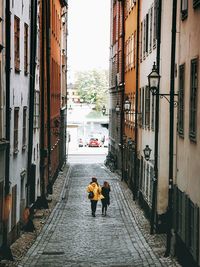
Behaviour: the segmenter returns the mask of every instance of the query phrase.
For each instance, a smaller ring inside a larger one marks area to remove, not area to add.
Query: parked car
[[[102,145],[101,141],[97,138],[90,138],[88,145],[90,147],[101,147]]]

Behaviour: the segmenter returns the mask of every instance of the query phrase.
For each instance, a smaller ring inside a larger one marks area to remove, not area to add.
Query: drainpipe
[[[31,179],[32,176],[31,171],[32,156],[33,144],[33,130],[34,110],[34,99],[35,79],[36,58],[37,33],[37,0],[31,0],[31,30],[30,37],[31,35],[30,42],[30,85],[29,112],[29,128],[28,149],[28,169],[27,182],[28,186],[27,195],[28,205],[36,199],[30,199],[30,192],[31,188],[29,187],[33,186]]]
[[[172,230],[173,208],[173,174],[174,166],[173,162],[174,144],[174,94],[175,72],[175,63],[176,41],[176,28],[177,6],[177,0],[173,0],[172,22],[172,27],[171,36],[172,40],[171,45],[171,59],[170,90],[170,119],[169,140],[169,171],[168,192],[168,201],[167,216],[168,220],[167,231],[167,242],[165,256],[167,256],[170,254],[171,240],[172,235],[171,230]]]
[[[134,201],[137,197],[138,189],[139,180],[138,182],[139,177],[138,170],[139,169],[137,156],[138,138],[138,99],[139,81],[139,41],[140,23],[140,1],[137,1],[137,34],[136,53],[136,83],[135,108],[135,130],[134,137],[135,143],[134,162],[134,173],[133,192],[133,199]]]
[[[155,97],[156,101],[155,114],[155,131],[154,150],[154,176],[153,183],[152,202],[152,207],[150,221],[150,234],[153,234],[154,230],[154,226],[156,213],[157,192],[158,174],[158,143],[159,123],[159,96],[158,93]],[[158,5],[158,22],[157,41],[157,52],[156,63],[158,72],[159,74],[160,66],[160,52],[161,32],[161,16],[162,4],[162,0],[159,0]]]
[[[44,71],[45,71],[44,63],[45,55],[44,57],[45,49],[44,51],[45,35],[44,24],[45,14],[45,10],[44,8],[45,4],[45,0],[42,0],[41,4],[41,23],[40,21],[41,29],[41,53],[40,68],[41,66],[40,77],[41,84],[40,88],[41,104],[41,114],[40,119],[41,117],[40,130],[40,152],[41,150],[40,156],[40,160],[41,188],[41,194],[42,198],[45,198],[45,182],[44,178],[45,160],[45,144],[44,140],[45,136],[44,130],[45,132],[45,107],[44,109],[45,101],[45,96],[44,92],[45,88],[45,75]]]
[[[46,44],[46,55],[47,73],[47,125],[48,153],[48,189],[49,187],[51,192],[52,190],[51,186],[52,188],[51,182],[52,184],[51,177],[51,97],[50,78],[50,51],[51,47],[50,42],[50,9],[49,5],[50,5],[49,1],[46,1]]]
[[[124,71],[125,68],[124,63],[124,50],[125,32],[125,20],[124,22],[125,14],[125,0],[121,0],[122,16],[122,56],[122,62],[121,77],[122,81],[121,94],[121,119],[120,124],[121,128],[120,131],[121,137],[120,135],[121,141],[120,139],[121,147],[121,158],[122,164],[121,169],[122,175],[121,179],[122,181],[125,179],[124,174],[124,142],[123,138],[124,128],[124,111],[123,107],[124,103],[125,86]]]

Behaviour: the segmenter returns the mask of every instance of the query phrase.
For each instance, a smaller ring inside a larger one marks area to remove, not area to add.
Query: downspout
[[[121,127],[120,131],[121,135],[120,137],[122,139],[120,140],[121,146],[121,159],[122,163],[121,170],[122,173],[120,174],[122,175],[121,179],[122,181],[125,179],[124,174],[124,142],[123,138],[124,128],[124,111],[123,107],[124,103],[125,85],[124,72],[125,67],[124,64],[124,49],[125,31],[125,20],[124,22],[125,14],[125,0],[121,0],[122,16],[122,56],[122,62],[121,77],[122,81],[121,92],[121,121],[120,125]]]
[[[27,195],[28,205],[36,199],[30,199],[30,190],[31,190],[30,186],[32,185],[31,180],[30,180],[32,176],[31,173],[32,153],[33,149],[33,130],[34,110],[34,99],[35,79],[36,58],[37,33],[37,0],[31,0],[31,24],[30,53],[30,85],[29,112],[29,128],[28,149],[28,169],[27,182],[28,186]]]
[[[172,40],[171,45],[171,63],[170,84],[170,119],[169,140],[169,171],[168,192],[168,199],[167,216],[168,220],[167,235],[167,242],[165,256],[168,256],[170,252],[171,242],[172,233],[171,232],[172,228],[173,206],[173,178],[174,166],[173,162],[174,144],[174,94],[175,72],[175,63],[176,41],[176,29],[177,7],[177,0],[173,0],[172,22],[172,27],[171,36]]]
[[[51,47],[50,42],[50,10],[49,5],[50,5],[49,1],[46,1],[46,35],[47,33],[46,40],[46,55],[47,73],[47,126],[48,152],[48,189],[49,187],[51,192],[52,191],[51,178],[51,97],[50,78],[50,51]]]
[[[133,192],[133,199],[135,200],[137,197],[139,181],[138,182],[139,177],[138,170],[139,169],[138,166],[137,151],[138,145],[138,99],[139,81],[139,40],[140,22],[140,1],[137,1],[137,34],[136,53],[136,83],[135,108],[135,134],[134,139],[135,143],[134,162],[134,173]]]
[[[40,163],[41,183],[41,194],[42,198],[45,198],[45,184],[44,178],[45,158],[44,140],[45,134],[44,135],[45,126],[45,117],[44,119],[45,114],[44,110],[45,100],[44,96],[45,82],[45,78],[44,69],[45,71],[44,64],[45,57],[44,54],[44,48],[45,36],[44,27],[45,9],[44,11],[45,0],[42,0],[41,5],[41,20],[40,24],[41,28],[41,57],[40,64],[41,68],[40,75],[41,87],[40,85],[41,104],[41,117],[40,115],[41,120],[40,127],[41,127],[40,134],[40,152],[41,150],[40,157]]]
[[[155,131],[154,150],[154,176],[153,183],[152,202],[152,206],[150,222],[150,233],[153,234],[154,230],[154,226],[156,213],[157,195],[158,172],[158,148],[159,124],[159,96],[158,94],[154,97],[156,98],[155,117]],[[161,18],[162,4],[162,0],[159,0],[158,12],[158,22],[157,41],[157,51],[156,62],[158,73],[160,73],[160,52],[161,32]]]

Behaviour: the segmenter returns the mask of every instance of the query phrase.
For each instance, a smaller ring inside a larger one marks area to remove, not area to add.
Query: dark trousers
[[[92,214],[95,214],[96,210],[97,204],[98,201],[94,200],[91,200],[91,206]]]

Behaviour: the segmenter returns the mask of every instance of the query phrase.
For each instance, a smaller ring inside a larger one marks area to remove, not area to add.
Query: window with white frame
[[[25,148],[26,144],[26,136],[27,122],[27,107],[24,107],[23,110],[23,122],[22,137],[22,147]]]
[[[40,108],[40,91],[35,90],[35,94],[34,99],[35,97],[34,102],[34,128],[39,128],[39,124]]]
[[[149,52],[153,51],[152,50],[152,34],[153,20],[153,7],[151,7],[149,13]]]
[[[14,133],[13,138],[14,136],[13,143],[14,152],[17,152],[18,150],[18,132],[19,128],[18,130],[19,124],[19,109],[17,106],[14,110]]]

